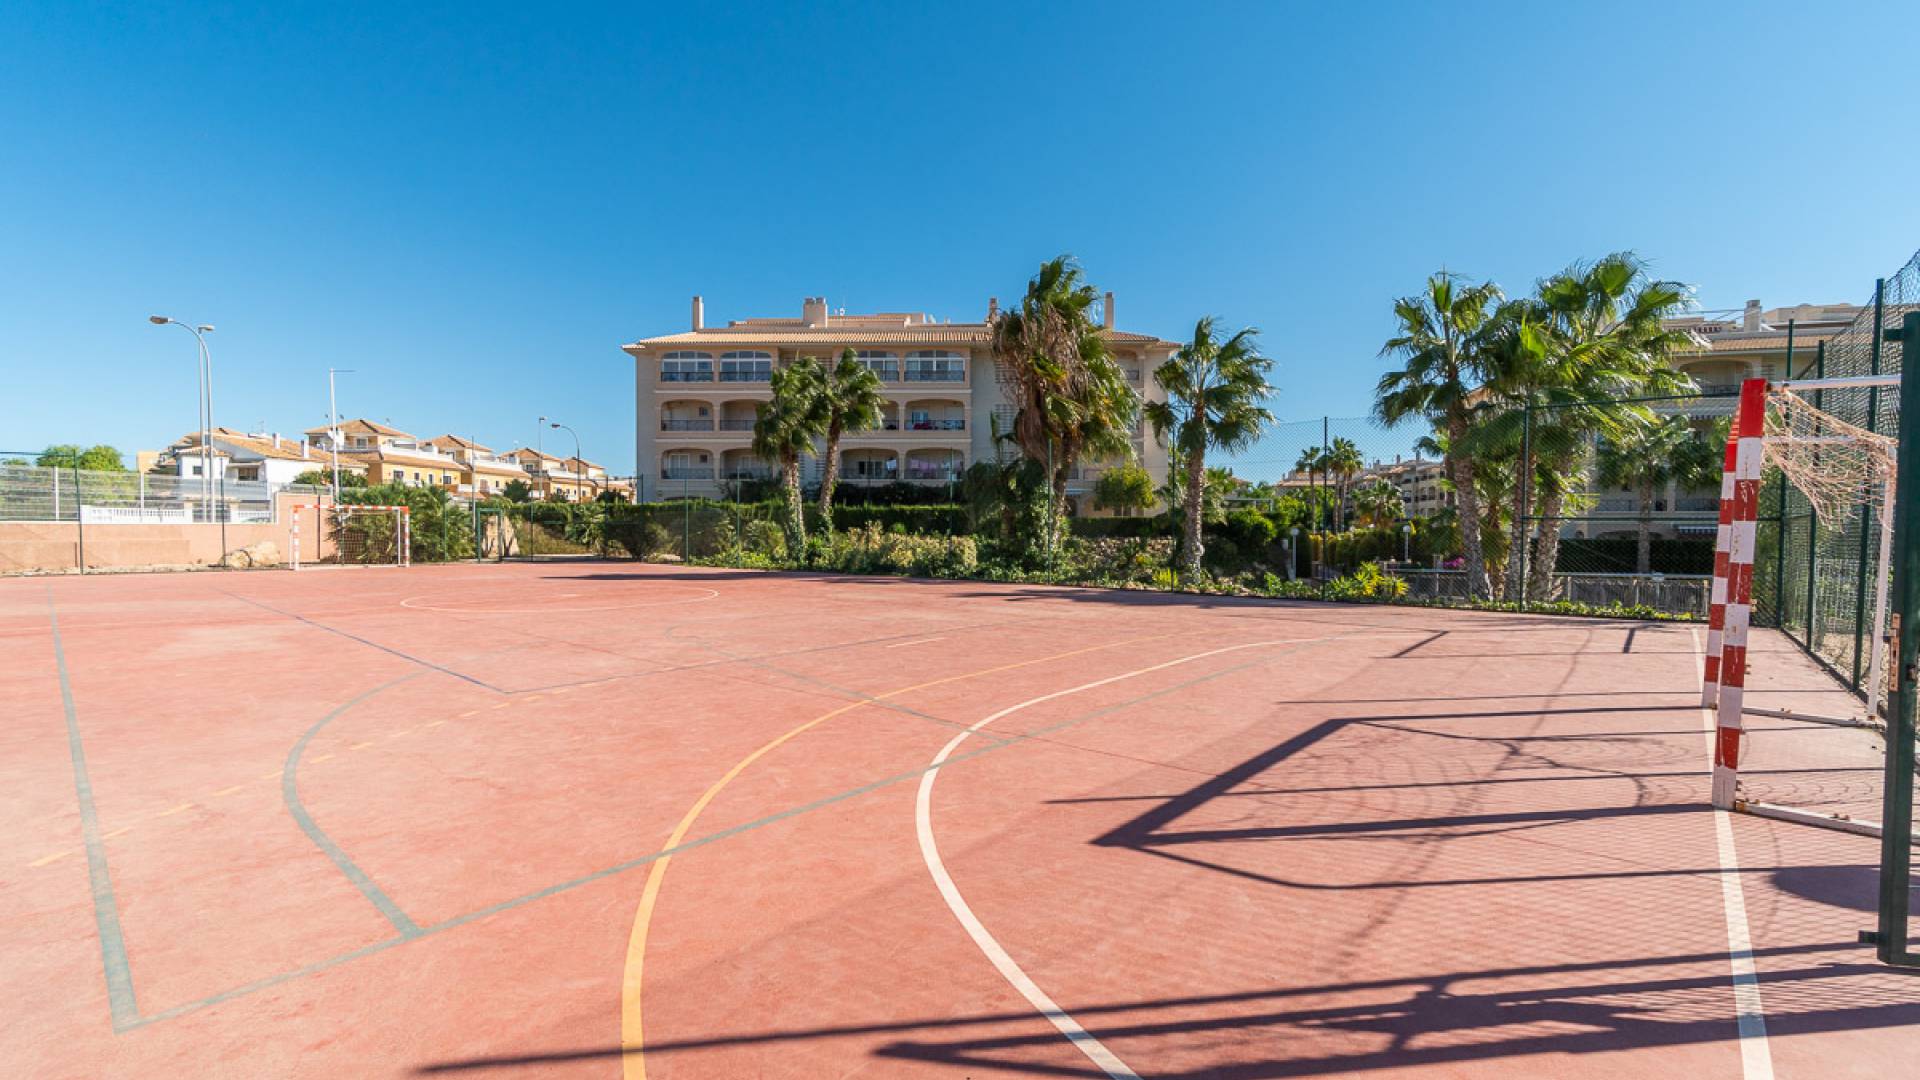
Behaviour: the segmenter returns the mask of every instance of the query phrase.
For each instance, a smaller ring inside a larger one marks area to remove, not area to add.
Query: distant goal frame
[[[305,503],[292,506],[289,539],[289,568],[297,572],[305,566],[324,565],[319,558],[325,549],[326,535],[324,531],[325,515],[331,513],[352,515],[358,513],[394,515],[395,549],[394,559],[352,564],[366,566],[389,566],[404,568],[411,565],[411,533],[410,506],[400,505],[338,503]],[[314,511],[313,559],[302,564],[302,511]]]

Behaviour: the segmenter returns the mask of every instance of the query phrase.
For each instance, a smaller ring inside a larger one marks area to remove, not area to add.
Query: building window
[[[661,382],[711,382],[713,378],[713,361],[710,353],[699,352],[677,351],[667,353],[662,357],[660,378]]]
[[[721,356],[720,382],[769,382],[773,358],[770,353],[758,351],[732,351]]]
[[[884,382],[900,381],[898,355],[889,351],[862,350],[856,354],[859,361]]]
[[[916,351],[908,354],[905,360],[904,379],[909,382],[962,382],[965,378],[965,359],[961,354],[944,351]]]

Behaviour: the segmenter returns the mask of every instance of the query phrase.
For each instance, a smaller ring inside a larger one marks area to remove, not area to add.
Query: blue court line
[[[1045,741],[1041,737],[1271,662],[1280,657],[1269,654],[1049,725],[952,756],[944,764],[923,766],[861,785],[696,838],[444,920],[319,961],[237,986],[210,996],[163,1010],[128,1025],[136,1027],[170,1020],[311,975],[401,945],[435,935],[630,871],[651,863],[904,782],[917,781],[924,773],[958,764],[1028,741]],[[1295,652],[1294,643],[1280,644],[1274,652],[1284,655]],[[1296,643],[1309,648],[1335,639],[1319,639]]]
[[[282,774],[283,799],[290,814],[306,835],[341,871],[396,929],[403,939],[419,936],[421,928],[346,855],[314,821],[305,808],[298,794],[297,773],[299,762],[308,744],[323,728],[356,705],[392,687],[418,676],[420,672],[414,672],[369,689],[336,707],[309,728],[289,752]]]
[[[94,910],[113,1026],[116,1033],[139,1023],[139,1014],[126,948],[97,817],[53,595],[50,583],[46,591],[52,642],[62,700]]]

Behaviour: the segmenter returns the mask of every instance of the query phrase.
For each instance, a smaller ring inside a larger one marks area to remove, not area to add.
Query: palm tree
[[[1008,392],[1016,411],[1011,437],[1027,457],[1051,464],[1052,514],[1056,520],[1065,514],[1067,479],[1083,456],[1126,456],[1140,405],[1091,313],[1098,294],[1069,254],[1044,262],[1029,283],[1019,307],[996,314],[990,328],[992,353],[1010,382]]]
[[[1263,403],[1274,392],[1266,377],[1274,362],[1259,352],[1256,328],[1245,328],[1222,340],[1216,330],[1216,317],[1206,316],[1197,321],[1192,339],[1155,370],[1155,379],[1166,390],[1167,400],[1147,403],[1144,411],[1158,438],[1177,454],[1185,470],[1183,564],[1189,578],[1200,575],[1203,550],[1201,510],[1208,479],[1205,456],[1209,448],[1231,453],[1249,447],[1275,419]]]
[[[1319,528],[1320,501],[1316,477],[1326,466],[1326,453],[1324,448],[1319,446],[1309,446],[1301,451],[1294,465],[1294,471],[1305,475],[1309,482],[1307,500],[1312,509],[1314,530]]]
[[[814,440],[826,431],[826,415],[822,403],[825,375],[816,359],[804,357],[772,373],[771,381],[772,399],[758,406],[753,432],[752,449],[757,456],[780,469],[789,515],[787,526],[789,550],[798,556],[805,551],[806,534],[800,476],[801,458],[814,449]]]
[[[1597,457],[1597,481],[1604,486],[1634,489],[1638,504],[1636,574],[1650,574],[1652,517],[1656,489],[1673,482],[1683,489],[1706,486],[1718,475],[1720,463],[1715,460],[1715,444],[1724,445],[1724,428],[1699,431],[1683,416],[1671,415],[1633,425],[1627,432],[1602,442]]]
[[[1343,532],[1346,527],[1346,502],[1353,479],[1364,469],[1365,463],[1356,445],[1349,439],[1339,437],[1332,440],[1322,459],[1322,469],[1333,480],[1334,488],[1335,529]]]
[[[1405,517],[1404,500],[1398,487],[1390,480],[1382,478],[1359,487],[1353,494],[1356,516],[1360,521],[1373,528],[1384,528]]]
[[[1572,403],[1690,391],[1693,381],[1670,366],[1670,354],[1688,339],[1684,331],[1668,329],[1663,322],[1683,310],[1690,292],[1684,284],[1650,278],[1645,262],[1630,252],[1618,252],[1588,264],[1578,264],[1538,284],[1537,297],[1552,376],[1545,387],[1551,395],[1571,402],[1566,408],[1546,410],[1564,427],[1558,451],[1542,455],[1536,471],[1541,480],[1537,517],[1540,531],[1527,588],[1528,596],[1546,596],[1557,557],[1560,527],[1568,495],[1576,487],[1594,438],[1615,434],[1624,425],[1652,417],[1643,405],[1577,406]]]
[[[882,424],[886,403],[879,377],[858,359],[856,351],[850,347],[844,350],[837,364],[830,370],[823,370],[820,385],[820,407],[825,419],[824,467],[819,498],[819,509],[823,526],[831,532],[833,519],[832,501],[838,478],[840,440],[843,434],[873,430]]]
[[[1383,375],[1376,388],[1375,414],[1388,425],[1397,425],[1413,418],[1425,419],[1448,438],[1445,469],[1453,483],[1460,506],[1460,534],[1468,596],[1481,597],[1490,592],[1485,563],[1473,457],[1458,450],[1467,437],[1473,405],[1471,397],[1485,375],[1481,338],[1491,311],[1500,298],[1499,288],[1489,282],[1470,286],[1444,270],[1430,277],[1422,294],[1397,300],[1394,307],[1400,330],[1383,346],[1382,355],[1400,359],[1403,368]]]

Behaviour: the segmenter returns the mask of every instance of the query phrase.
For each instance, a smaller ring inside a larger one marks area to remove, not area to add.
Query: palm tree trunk
[[[1556,568],[1563,503],[1563,495],[1556,490],[1544,494],[1540,501],[1538,542],[1529,574],[1530,579],[1526,598],[1533,600],[1549,600],[1549,593]]]
[[[1643,576],[1650,574],[1652,510],[1654,492],[1652,482],[1642,482],[1639,491],[1639,518],[1637,532],[1636,573]]]
[[[804,518],[804,504],[800,480],[800,467],[798,458],[794,457],[782,462],[783,480],[786,491],[789,515],[788,532],[793,559],[801,560],[805,559],[806,533]]]
[[[1183,556],[1185,573],[1190,579],[1197,580],[1201,574],[1202,556],[1204,552],[1202,515],[1205,475],[1204,456],[1202,452],[1195,451],[1188,454],[1186,464],[1187,477],[1184,495],[1185,507],[1185,549]]]
[[[839,465],[838,448],[841,433],[835,429],[829,431],[826,437],[825,456],[819,500],[819,508],[823,530],[833,533],[833,497],[837,486]]]
[[[1449,449],[1446,459],[1446,466],[1456,490],[1466,593],[1469,598],[1482,598],[1490,593],[1485,566],[1482,542],[1479,500],[1474,484],[1474,467],[1472,461]],[[1467,423],[1464,415],[1455,415],[1448,418],[1449,447],[1461,446],[1467,438]]]

